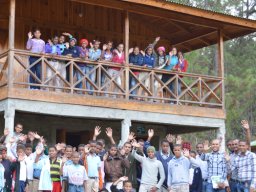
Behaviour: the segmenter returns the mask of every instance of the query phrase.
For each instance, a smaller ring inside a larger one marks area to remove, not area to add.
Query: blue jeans
[[[227,190],[223,189],[214,189],[212,185],[212,183],[208,183],[206,187],[206,192],[224,192]]]
[[[84,192],[84,186],[80,185],[81,186],[72,185],[74,184],[69,184],[68,191],[69,192]]]
[[[207,187],[208,183],[207,181],[203,181],[202,188],[202,192],[206,192]]]
[[[30,68],[31,72],[39,79],[41,80],[41,61],[37,62],[34,66]],[[29,59],[29,63],[30,65],[37,61],[40,57],[38,57],[30,56]],[[41,82],[37,82],[37,81],[31,74],[29,77],[29,83],[38,84]],[[32,85],[31,84],[30,89],[40,89],[40,86],[36,86]]]
[[[25,192],[25,188],[26,186],[25,181],[19,181],[19,192]]]
[[[136,79],[132,76],[130,76],[130,89],[132,89],[137,83]],[[131,93],[131,95],[137,95],[137,89],[139,88],[134,89]]]
[[[88,76],[88,73],[89,75],[89,79],[94,83],[95,83],[96,73],[97,72],[93,72],[93,73],[89,74],[89,72],[95,67],[92,66],[79,66],[81,71],[87,76]],[[87,81],[86,82],[86,89],[89,90],[94,90],[93,86]],[[76,71],[77,80],[79,81],[80,80],[84,77],[83,76],[79,71]],[[76,88],[80,88],[81,90],[82,86],[82,82],[84,81],[82,81],[76,85]],[[94,93],[91,91],[88,93],[91,95]]]
[[[245,182],[238,182],[237,185],[237,192],[250,192],[250,188],[251,182],[249,181]]]
[[[237,187],[238,183],[232,180],[230,180],[229,183],[230,188],[231,192],[238,192],[238,191]]]

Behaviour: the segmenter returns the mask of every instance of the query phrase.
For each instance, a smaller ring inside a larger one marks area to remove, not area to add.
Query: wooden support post
[[[124,33],[125,31],[124,35],[125,49],[125,58],[127,66],[126,65],[125,72],[125,86],[126,96],[125,96],[128,101],[129,97],[129,66],[128,68],[129,62],[129,13],[126,9],[125,14],[125,18]]]
[[[15,29],[15,0],[10,0],[10,7],[9,24],[9,39],[8,44],[9,48],[8,61],[8,83],[7,83],[9,88],[13,86],[13,77],[14,53],[14,47]]]
[[[224,98],[225,94],[225,90],[224,77],[224,47],[223,34],[222,30],[219,30],[218,33],[218,46],[217,44],[218,52],[218,76],[222,78],[222,106],[224,110],[225,107],[225,96]]]

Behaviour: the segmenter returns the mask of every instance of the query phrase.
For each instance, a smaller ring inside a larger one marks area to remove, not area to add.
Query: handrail
[[[18,49],[12,49],[13,59],[13,73],[9,82],[6,85],[6,80],[3,80],[3,75],[8,69],[8,64],[6,61],[4,71],[0,69],[0,83],[1,87],[4,85],[21,88],[30,88],[34,87],[45,90],[52,91],[58,91],[70,93],[87,94],[98,96],[111,96],[122,98],[129,100],[141,100],[145,102],[149,102],[172,103],[180,105],[195,105],[203,107],[223,107],[223,101],[224,95],[223,91],[224,81],[222,77],[189,73],[181,73],[174,71],[170,71],[162,69],[152,69],[140,66],[136,66],[128,64],[121,65],[113,62],[99,61],[92,61],[88,59],[74,58],[66,56],[62,56],[47,54],[36,54],[29,51]],[[34,68],[39,62],[43,64],[40,67],[41,71],[39,76],[35,73]],[[81,70],[81,63],[91,67],[89,72]],[[61,69],[57,69],[51,62],[61,61]],[[5,58],[10,54],[10,49],[0,55],[0,59]],[[31,55],[37,59],[32,63],[28,64],[28,59]],[[111,74],[111,69],[120,69],[115,71],[115,74]],[[59,73],[63,68],[65,74]],[[58,81],[60,84],[54,84],[53,81]],[[69,76],[69,80],[66,76],[66,71]],[[164,74],[167,79],[163,79]],[[33,82],[28,79],[33,79]],[[93,80],[93,75],[95,76]]]
[[[221,77],[208,75],[189,73],[169,71],[162,69],[155,69],[157,68],[152,69],[145,67],[141,66],[129,65],[130,64],[122,65],[113,62],[105,61],[92,61],[88,59],[74,58],[66,56],[61,55],[60,57],[59,55],[43,54],[33,53],[29,51],[25,50],[18,49],[14,49],[15,52],[21,54],[25,56],[39,56],[39,57],[43,56],[46,58],[51,59],[55,59],[65,61],[67,60],[81,63],[86,64],[90,64],[94,65],[101,64],[104,66],[115,67],[121,68],[122,67],[129,67],[130,69],[137,70],[141,70],[147,72],[153,71],[166,74],[172,74],[174,75],[178,73],[180,75],[184,76],[197,77],[213,79],[220,80],[223,78]]]

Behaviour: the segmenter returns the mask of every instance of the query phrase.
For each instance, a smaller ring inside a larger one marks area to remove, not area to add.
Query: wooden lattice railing
[[[55,91],[76,94],[88,94],[100,97],[112,97],[129,100],[140,100],[144,102],[152,102],[169,103],[181,105],[195,105],[205,107],[223,107],[224,89],[224,82],[222,78],[213,76],[201,75],[186,73],[180,73],[156,69],[152,69],[130,65],[122,65],[103,61],[95,62],[87,60],[77,59],[62,56],[42,55],[35,54],[22,50],[12,50],[13,54],[12,71],[8,72],[8,51],[0,55],[0,86],[11,86],[17,88],[29,89],[31,86],[35,86],[45,91]],[[37,62],[41,62],[41,78],[30,70],[39,63]],[[50,61],[55,60],[61,63],[62,72],[51,65]],[[80,69],[80,65],[84,65],[91,66],[91,71],[86,73]],[[36,61],[30,65],[28,59],[30,56],[37,57]],[[111,76],[110,71],[111,68],[115,68],[118,73],[116,76]],[[167,81],[162,80],[162,76],[168,76]],[[29,78],[35,79],[34,83],[29,83]],[[57,79],[60,85],[52,84]],[[95,73],[95,80],[90,77]],[[82,87],[78,88],[79,83],[82,83]],[[80,79],[76,78],[79,74]],[[130,83],[133,79],[133,84]],[[51,76],[48,75],[50,71]]]

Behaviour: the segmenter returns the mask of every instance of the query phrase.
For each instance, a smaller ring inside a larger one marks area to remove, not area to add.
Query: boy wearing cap
[[[76,39],[72,37],[73,38],[70,38],[69,44],[66,44],[66,47],[68,48],[64,49],[63,54],[65,56],[73,57],[74,58],[79,58],[80,56],[80,51],[78,46],[76,46],[77,41]],[[67,80],[69,81],[70,68],[69,66],[65,69],[67,69],[66,74],[67,72]]]
[[[138,144],[135,140],[132,144],[135,149],[133,149],[132,154],[135,158],[135,159],[141,163],[142,169],[141,185],[140,186],[139,192],[143,192],[147,191],[156,192],[160,191],[162,185],[165,179],[165,175],[163,166],[161,162],[155,158],[155,147],[151,146],[147,148],[147,153],[148,157],[137,154],[136,148],[140,148],[140,144]],[[159,179],[158,177],[159,174]]]
[[[88,44],[88,40],[86,39],[81,39],[80,42],[80,48],[79,46],[80,54],[80,58],[83,59],[83,60],[88,59],[89,52],[87,48]],[[77,81],[80,81],[85,74],[86,76],[86,63],[82,62],[80,63],[78,63],[78,65],[80,69],[81,70],[76,70]],[[76,88],[82,89],[83,83],[83,81],[79,82],[76,86]],[[82,93],[79,89],[78,93]]]

